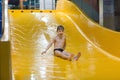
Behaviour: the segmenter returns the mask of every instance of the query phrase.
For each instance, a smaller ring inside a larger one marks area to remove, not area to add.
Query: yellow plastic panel
[[[119,45],[118,39],[120,34],[116,32],[108,30],[104,28],[93,22],[84,15],[75,5],[70,2],[66,0],[59,0],[58,4],[57,9],[56,11],[36,11],[24,10],[22,11],[18,10],[12,11],[14,10],[9,10],[9,14],[11,33],[11,45],[12,65],[14,77],[15,80],[119,80],[120,78],[119,76],[120,72],[120,66],[119,55],[116,55],[120,53],[119,49],[118,51]],[[67,38],[67,45],[66,50],[69,52],[76,54],[77,54],[79,50],[82,54],[82,55],[78,61],[74,61],[72,62],[58,58],[53,56],[53,45],[45,55],[41,55],[41,53],[46,47],[51,38],[55,36],[56,34],[56,28],[59,24],[63,25],[65,28],[65,34]],[[115,49],[118,52],[114,52]],[[113,45],[116,44],[116,46]]]
[[[10,42],[9,41],[3,42],[0,41],[0,80],[11,80],[12,73],[10,73],[11,71],[11,60],[10,47]]]
[[[119,43],[120,37],[120,33],[118,32],[112,31],[107,29],[102,26],[101,26],[94,22],[90,19],[84,14],[83,14],[82,10],[79,10],[79,8],[77,8],[74,4],[69,1],[65,0],[60,0],[58,1],[57,10],[63,10],[72,20],[77,27],[79,27],[80,31],[80,32],[84,34],[84,38],[86,36],[90,43],[91,42],[93,44],[97,47],[101,48],[101,50],[105,51],[107,55],[107,52],[112,55],[119,57],[120,57],[120,41]]]

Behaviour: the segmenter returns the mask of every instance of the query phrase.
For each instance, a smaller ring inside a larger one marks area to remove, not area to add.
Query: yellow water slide
[[[56,10],[9,10],[9,17],[11,37],[11,48],[12,62],[12,66],[13,76],[14,80],[119,80],[120,78],[119,73],[120,75],[120,33],[118,32],[112,31],[102,27],[90,19],[79,9],[72,2],[65,0],[59,0],[57,4],[57,6]],[[80,51],[82,54],[79,60],[77,61],[72,61],[72,62],[53,56],[53,46],[48,50],[46,54],[42,55],[41,54],[42,50],[43,52],[52,37],[56,36],[56,27],[59,25],[63,25],[65,28],[65,34],[67,38],[67,44],[66,51],[76,54]]]

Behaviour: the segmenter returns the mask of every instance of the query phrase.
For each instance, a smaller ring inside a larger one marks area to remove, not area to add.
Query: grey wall
[[[97,22],[99,22],[99,15],[97,11],[90,5],[84,2],[84,0],[72,0],[73,4],[74,3],[80,8],[92,19]]]
[[[120,31],[120,0],[115,0],[114,3],[114,7],[115,11],[114,9],[115,18],[113,19],[115,19],[114,23],[116,31]]]
[[[115,30],[114,21],[114,17],[115,19],[114,14],[114,0],[103,0],[103,15],[104,19],[103,23],[104,21],[104,26],[107,28],[114,30]]]

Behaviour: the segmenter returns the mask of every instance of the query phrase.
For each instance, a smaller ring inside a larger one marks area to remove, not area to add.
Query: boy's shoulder
[[[65,34],[64,36],[63,34],[63,38],[66,38]]]
[[[66,36],[64,34],[63,37],[64,38],[66,39]]]
[[[53,40],[56,40],[57,38],[57,36],[53,37]]]
[[[58,36],[57,34],[54,38],[54,39],[57,38],[58,38]],[[63,34],[63,38],[66,38],[65,34],[64,36]]]

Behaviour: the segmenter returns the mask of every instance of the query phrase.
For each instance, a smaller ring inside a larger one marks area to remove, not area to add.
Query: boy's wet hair
[[[57,28],[57,32],[60,30],[64,31],[64,27],[61,25],[60,24]]]

